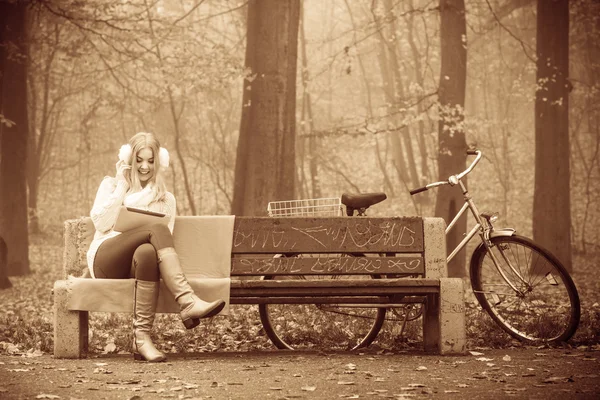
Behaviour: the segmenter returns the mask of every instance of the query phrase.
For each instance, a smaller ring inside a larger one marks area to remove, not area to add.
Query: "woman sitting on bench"
[[[135,278],[134,307],[134,329],[133,350],[135,359],[156,362],[165,360],[166,356],[154,347],[149,333],[153,325],[158,298],[159,282],[161,277],[179,305],[181,318],[187,330],[196,327],[200,319],[217,315],[226,303],[222,300],[207,303],[195,295],[182,270],[172,237],[176,211],[176,201],[172,193],[167,191],[162,174],[169,164],[169,155],[166,149],[162,148],[154,134],[141,132],[132,137],[128,144],[121,147],[114,177],[105,177],[99,186],[91,213],[96,232],[87,254],[88,267],[93,278],[122,279]],[[170,215],[168,225],[159,223],[147,225],[119,233],[113,229],[122,205]]]

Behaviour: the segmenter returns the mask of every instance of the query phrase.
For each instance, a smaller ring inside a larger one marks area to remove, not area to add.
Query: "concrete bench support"
[[[440,308],[439,313],[440,317],[439,326],[441,342],[439,348],[441,354],[464,354],[466,351],[466,328],[464,298],[464,281],[460,278],[444,278],[440,280]]]
[[[88,348],[88,311],[69,311],[68,306],[69,296],[68,281],[62,281],[56,281],[53,289],[54,295],[54,354],[56,358],[82,358],[87,354]]]

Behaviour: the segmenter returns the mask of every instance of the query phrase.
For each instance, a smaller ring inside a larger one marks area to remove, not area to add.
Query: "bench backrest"
[[[436,278],[447,277],[445,234],[445,222],[440,218],[400,217],[276,217],[236,217],[232,241],[231,262],[231,276],[342,274],[373,274],[416,275]],[[90,217],[65,221],[64,274],[78,276],[87,268],[86,253],[95,232]],[[185,217],[177,217],[176,223],[188,223]],[[303,257],[292,257],[302,253]],[[177,227],[173,235],[179,233]]]

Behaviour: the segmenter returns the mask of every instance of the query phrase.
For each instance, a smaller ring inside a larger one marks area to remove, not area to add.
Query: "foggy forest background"
[[[561,132],[553,129],[542,138],[536,131],[535,98],[545,85],[536,78],[538,19],[538,2],[531,0],[474,0],[454,1],[402,0],[303,0],[299,4],[295,90],[273,83],[272,93],[292,95],[296,105],[291,135],[295,145],[293,172],[282,177],[294,185],[286,198],[244,198],[244,202],[256,202],[253,214],[266,215],[267,201],[294,198],[338,197],[344,192],[386,191],[389,199],[370,210],[370,215],[435,215],[435,190],[411,198],[409,190],[461,171],[439,171],[439,89],[445,77],[440,74],[442,41],[440,4],[464,4],[466,34],[461,36],[467,57],[464,107],[455,111],[454,132],[464,134],[466,144],[482,149],[485,157],[467,182],[481,209],[500,211],[502,225],[513,227],[526,236],[533,236],[536,142],[556,143]],[[237,149],[243,109],[253,105],[243,102],[244,89],[260,76],[245,66],[248,52],[275,58],[281,54],[261,54],[268,46],[262,26],[274,26],[272,32],[289,22],[276,18],[254,22],[260,27],[249,34],[248,8],[257,4],[238,0],[107,0],[101,1],[43,0],[27,2],[25,55],[3,33],[3,57],[12,57],[13,64],[27,64],[27,149],[25,170],[13,163],[15,155],[6,151],[8,133],[16,129],[6,107],[17,100],[3,81],[2,158],[4,177],[22,172],[27,185],[28,234],[61,235],[64,220],[88,215],[101,178],[114,172],[119,147],[137,131],[153,131],[172,155],[167,184],[177,198],[178,215],[229,214],[233,212]],[[570,208],[561,211],[570,216],[569,242],[559,244],[576,252],[598,252],[600,236],[600,64],[600,3],[592,0],[548,1],[567,5],[568,48],[568,119],[567,146],[554,161],[567,163],[571,186],[551,196],[570,198]],[[13,194],[5,184],[1,186],[0,235],[9,237],[7,203]],[[278,172],[279,164],[266,162],[255,180],[268,183]],[[547,215],[543,229],[552,229],[554,215]],[[270,37],[285,49],[287,37]],[[288,12],[293,1],[272,12]],[[267,133],[255,131],[247,139],[251,141]],[[544,183],[556,189],[551,176]],[[548,24],[545,33],[558,29]],[[14,266],[11,275],[23,272]],[[275,118],[276,112],[259,118]]]

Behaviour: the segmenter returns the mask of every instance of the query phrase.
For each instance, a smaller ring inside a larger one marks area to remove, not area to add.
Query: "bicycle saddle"
[[[351,212],[356,209],[365,209],[386,199],[387,195],[382,192],[376,192],[374,193],[354,194],[350,194],[346,193],[342,194],[341,199],[342,203],[347,207],[348,212]],[[351,213],[347,215],[352,215]]]

